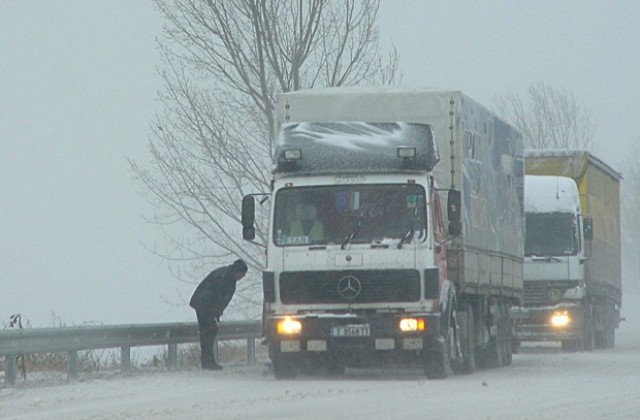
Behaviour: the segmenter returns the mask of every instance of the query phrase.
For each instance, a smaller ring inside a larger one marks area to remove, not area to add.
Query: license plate
[[[370,336],[370,326],[367,324],[363,324],[361,325],[344,325],[336,326],[332,327],[330,331],[330,335],[334,337],[363,337]]]
[[[280,344],[281,352],[285,353],[292,352],[300,352],[300,341],[298,340],[282,340]]]
[[[403,349],[406,350],[422,350],[423,346],[423,342],[422,338],[404,338],[403,341]]]

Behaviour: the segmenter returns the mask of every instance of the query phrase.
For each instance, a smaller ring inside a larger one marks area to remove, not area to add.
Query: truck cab
[[[521,340],[558,340],[563,342],[565,347],[576,346],[584,340],[584,336],[585,264],[589,256],[590,218],[582,215],[578,188],[574,180],[568,177],[551,176],[525,175],[525,217],[526,223],[523,308],[517,310],[515,316],[517,320],[516,337]]]
[[[620,223],[620,174],[587,150],[525,150],[526,187],[525,192],[526,232],[523,306],[516,313],[516,338],[521,341],[537,341],[546,340],[561,341],[563,350],[570,351],[609,348],[615,346],[615,329],[619,326],[622,297]]]
[[[443,345],[442,321],[447,305],[446,252],[445,232],[438,192],[429,171],[439,159],[430,126],[421,124],[306,123],[285,125],[282,129],[273,184],[266,268],[263,275],[265,306],[265,329],[276,378],[294,377],[299,371],[340,373],[347,367],[381,366],[392,363],[422,365],[429,376],[441,376],[454,348]],[[354,149],[361,142],[370,142],[368,150]]]

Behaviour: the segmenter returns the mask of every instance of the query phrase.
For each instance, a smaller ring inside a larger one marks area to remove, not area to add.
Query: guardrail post
[[[68,365],[68,375],[73,378],[77,377],[78,373],[78,352],[74,350],[75,351],[69,351],[68,354],[69,358]]]
[[[124,372],[129,372],[131,369],[131,347],[129,346],[122,346],[121,349],[121,370]]]
[[[13,355],[9,354],[4,356],[4,365],[5,385],[15,386],[16,381],[17,362],[16,364],[17,355]]]
[[[169,343],[168,346],[168,359],[167,363],[169,369],[176,369],[177,367],[177,343]]]
[[[247,339],[247,364],[252,365],[256,363],[256,349],[255,340],[254,338],[251,338]]]

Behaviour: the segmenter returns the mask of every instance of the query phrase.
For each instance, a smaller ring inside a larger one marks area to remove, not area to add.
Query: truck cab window
[[[575,233],[577,228],[577,221],[573,213],[552,212],[548,213],[526,213],[526,227],[527,233],[525,241],[525,256],[560,256],[575,255],[578,250],[578,244]]]
[[[404,237],[409,235],[413,238],[426,239],[427,227],[425,192],[421,186],[402,184],[368,185],[351,186],[345,185],[293,188],[282,190],[277,194],[275,205],[274,241],[277,246],[301,246],[317,244],[343,244],[348,236],[351,244],[398,242]]]

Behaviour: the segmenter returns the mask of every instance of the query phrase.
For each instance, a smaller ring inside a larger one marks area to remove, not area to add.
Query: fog
[[[49,326],[58,321],[74,326],[86,322],[125,323],[194,321],[194,315],[185,302],[195,286],[177,281],[166,264],[150,250],[165,243],[156,226],[144,221],[154,212],[133,178],[126,159],[148,162],[147,137],[158,106],[156,100],[161,84],[155,68],[160,64],[154,40],[161,32],[162,20],[148,1],[24,1],[0,1],[0,260],[0,321],[6,324],[11,314],[19,313],[34,326]],[[544,82],[573,92],[581,105],[590,110],[598,128],[595,137],[597,154],[621,172],[632,141],[640,140],[640,127],[636,113],[640,106],[640,56],[638,52],[640,9],[634,1],[601,2],[591,1],[481,2],[459,1],[383,0],[380,10],[380,35],[386,45],[395,45],[401,55],[402,84],[456,89],[489,106],[497,96],[513,93],[524,95],[531,82]]]

